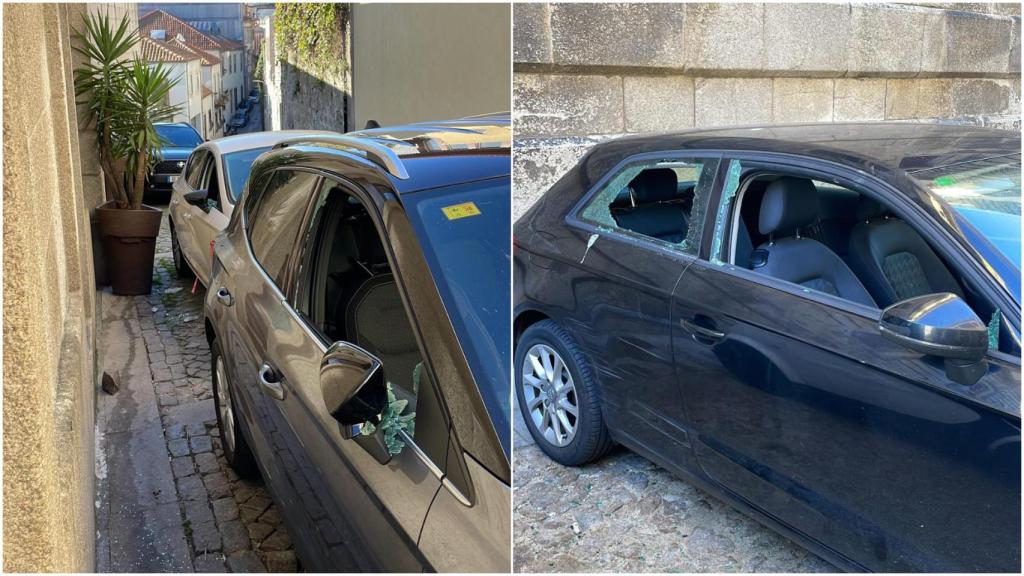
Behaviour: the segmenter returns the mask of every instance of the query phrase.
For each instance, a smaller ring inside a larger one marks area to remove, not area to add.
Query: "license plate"
[[[169,175],[171,176],[167,176],[167,182],[173,184],[177,180],[179,176],[177,175]]]

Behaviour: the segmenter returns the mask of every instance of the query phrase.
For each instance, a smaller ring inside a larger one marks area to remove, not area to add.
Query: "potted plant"
[[[166,105],[167,96],[173,85],[169,68],[160,63],[150,64],[136,57],[129,59],[127,54],[140,41],[125,15],[115,30],[106,15],[89,15],[85,20],[85,30],[73,32],[78,44],[74,49],[85,57],[85,62],[76,68],[74,78],[75,90],[86,113],[85,122],[95,122],[99,159],[107,192],[112,199],[97,208],[97,223],[113,291],[117,294],[148,294],[151,290],[156,238],[159,232],[162,211],[142,204],[146,179],[158,159],[161,140],[153,123],[172,119],[178,107]]]

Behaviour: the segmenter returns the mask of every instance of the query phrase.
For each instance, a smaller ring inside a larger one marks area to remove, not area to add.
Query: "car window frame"
[[[195,170],[202,171],[205,165],[208,161],[211,153],[209,147],[202,146],[195,148],[190,155],[183,174],[185,183],[191,191],[200,190],[190,180],[190,170]],[[200,162],[199,166],[194,165],[195,162]]]
[[[251,243],[252,225],[251,219],[258,217],[261,210],[267,189],[273,178],[280,171],[298,171],[311,173],[318,177],[314,185],[314,190],[312,197],[316,197],[323,185],[324,179],[322,174],[318,171],[298,166],[290,165],[272,169],[264,174],[264,181],[260,183],[260,194],[255,197],[256,203],[251,207],[246,207],[243,211],[241,223],[245,234],[245,241],[250,257],[262,274],[277,290],[282,299],[286,297],[283,289],[264,267],[256,256]],[[291,261],[296,247],[292,246],[287,255],[282,266],[282,284],[287,284],[290,275]],[[303,222],[309,210],[308,202],[303,211]]]
[[[716,191],[721,184],[722,166],[722,151],[693,151],[667,150],[665,151],[647,152],[631,155],[618,162],[573,203],[563,219],[568,226],[584,231],[590,236],[607,236],[634,246],[655,251],[667,255],[679,256],[690,259],[697,259],[702,252],[707,234],[707,217],[713,207],[712,203],[716,198]],[[710,187],[704,220],[697,248],[696,254],[686,252],[679,246],[643,234],[618,227],[609,228],[579,217],[582,211],[589,206],[594,197],[602,191],[609,182],[631,164],[659,160],[682,160],[713,159],[719,162],[715,170],[715,178]]]
[[[1003,319],[1014,320],[1005,311],[1018,309],[1005,307],[1002,299],[993,297],[992,280],[980,268],[976,260],[964,252],[961,246],[941,227],[932,222],[930,216],[886,182],[870,174],[830,161],[790,154],[749,151],[724,151],[720,167],[727,170],[732,160],[776,165],[781,172],[828,182],[838,181],[839,185],[867,195],[893,208],[899,217],[920,234],[922,230],[928,233],[934,247],[961,272],[970,270],[973,277],[981,278],[980,287],[981,295],[997,305]],[[881,310],[834,295],[814,290],[807,290],[796,284],[768,276],[722,260],[714,262],[710,251],[699,259],[705,264],[722,272],[820,304],[839,311],[874,320],[880,318]],[[716,223],[723,196],[724,181],[719,180],[713,190],[713,197],[709,199],[708,212]],[[732,242],[735,206],[732,205],[719,254],[728,249]],[[1021,358],[995,349],[989,349],[988,354],[998,359],[1020,365]],[[1019,317],[1017,325],[1010,327],[1020,341]],[[737,199],[742,191],[738,191],[729,201]],[[771,172],[770,168],[763,168],[760,173]],[[1000,291],[995,291],[1001,296],[1006,296]]]
[[[300,232],[286,262],[286,287],[281,292],[281,302],[311,339],[316,341],[323,355],[333,343],[316,324],[314,320],[296,308],[298,281],[302,266],[313,251],[306,249],[312,236],[316,208],[321,196],[328,193],[333,184],[341,185],[346,192],[356,197],[367,211],[384,248],[392,275],[396,278],[403,305],[413,331],[427,377],[439,404],[448,433],[448,444],[461,451],[462,447],[454,427],[448,401],[442,388],[437,383],[437,375],[430,358],[422,344],[423,338],[418,319],[408,302],[405,285],[398,268],[390,238],[385,232],[382,218],[369,192],[357,183],[341,175],[324,170],[307,169],[322,176],[318,190],[307,206],[300,227]],[[456,457],[455,462],[467,484],[465,488],[454,486],[449,478],[448,465],[450,458],[438,463],[417,444],[414,438],[401,431],[403,441],[457,499],[468,505],[475,501],[474,489],[464,462]]]

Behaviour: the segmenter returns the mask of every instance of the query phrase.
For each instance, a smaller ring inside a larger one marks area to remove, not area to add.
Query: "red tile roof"
[[[234,50],[241,49],[242,45],[236,41],[209,34],[205,34],[183,20],[162,10],[153,10],[139,18],[139,24],[140,36],[150,36],[150,32],[154,30],[164,30],[168,39],[179,35],[183,37],[186,44],[201,50]]]
[[[202,59],[202,65],[213,65],[221,63],[221,59],[190,44],[182,41],[175,37],[167,43],[174,46],[178,49],[193,54],[193,57]]]
[[[145,36],[140,38],[140,48],[143,59],[149,62],[186,62],[200,58],[199,56],[174,44],[163,42]]]

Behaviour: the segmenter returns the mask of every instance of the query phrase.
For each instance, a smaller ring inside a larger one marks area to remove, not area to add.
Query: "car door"
[[[204,206],[188,205],[192,249],[196,259],[189,258],[194,270],[204,285],[209,285],[211,270],[211,253],[212,243],[216,236],[226,227],[229,220],[224,211],[224,188],[223,168],[219,155],[210,150],[202,173],[199,178],[198,190],[207,190],[207,202]]]
[[[693,174],[696,198],[706,199],[715,181],[719,161],[715,158],[674,158],[656,154],[631,158],[614,168],[580,203],[579,209],[570,213],[568,232],[578,245],[578,262],[554,264],[549,278],[572,288],[572,301],[564,303],[558,315],[583,348],[595,368],[603,391],[604,413],[615,439],[684,467],[692,460],[681,400],[676,386],[671,339],[671,296],[678,279],[695,258],[696,245],[689,239],[673,244],[645,234],[642,227],[627,228],[621,214],[615,212],[622,206],[628,212],[630,199],[626,197],[631,183],[649,171],[672,169]],[[695,201],[690,216],[690,237],[697,237],[704,218],[703,203]]]
[[[207,148],[199,148],[192,154],[185,169],[184,178],[175,184],[175,188],[180,188],[181,194],[174,194],[170,203],[170,209],[174,215],[177,235],[180,248],[186,259],[192,266],[197,267],[202,265],[202,253],[199,249],[194,232],[192,221],[195,216],[194,207],[186,202],[184,197],[195,190],[202,189],[212,154]],[[207,246],[205,256],[209,261],[209,247]],[[209,281],[207,273],[204,285]]]
[[[349,433],[328,413],[319,379],[321,361],[332,342],[305,305],[299,305],[295,297],[282,301],[267,321],[278,334],[276,345],[266,347],[264,364],[267,368],[262,377],[265,428],[273,430],[270,441],[284,472],[278,481],[287,487],[282,491],[297,495],[291,521],[306,527],[305,560],[313,570],[417,572],[430,567],[416,545],[429,506],[440,489],[450,437],[442,401],[429,373],[423,368],[416,392],[413,386],[400,386],[399,366],[411,379],[420,351],[400,355],[380,354],[384,377],[395,382],[395,395],[415,402],[415,439],[402,437],[405,448],[390,455],[378,436],[349,438]],[[328,196],[341,194],[339,182],[328,180],[302,226],[293,272],[297,279],[325,264],[316,260],[334,248],[334,243],[325,239],[323,210]],[[391,318],[374,330],[384,330],[387,341],[415,342],[407,310],[392,308],[364,311],[363,318]],[[389,293],[382,299],[393,304],[399,299],[395,282],[374,286]],[[354,199],[365,193],[347,185],[343,187]],[[368,346],[356,331],[352,345]],[[363,231],[377,236],[377,227]],[[371,307],[379,300],[365,299]]]
[[[830,553],[853,562],[847,567],[883,571],[1016,571],[1020,562],[1020,361],[997,351],[989,352],[989,372],[971,387],[953,383],[941,364],[884,338],[878,328],[879,310],[777,280],[719,260],[709,261],[707,253],[684,272],[673,296],[673,343],[680,386],[701,470],[732,495]],[[720,214],[716,237],[730,220],[731,201]],[[721,194],[729,202],[736,187]]]

